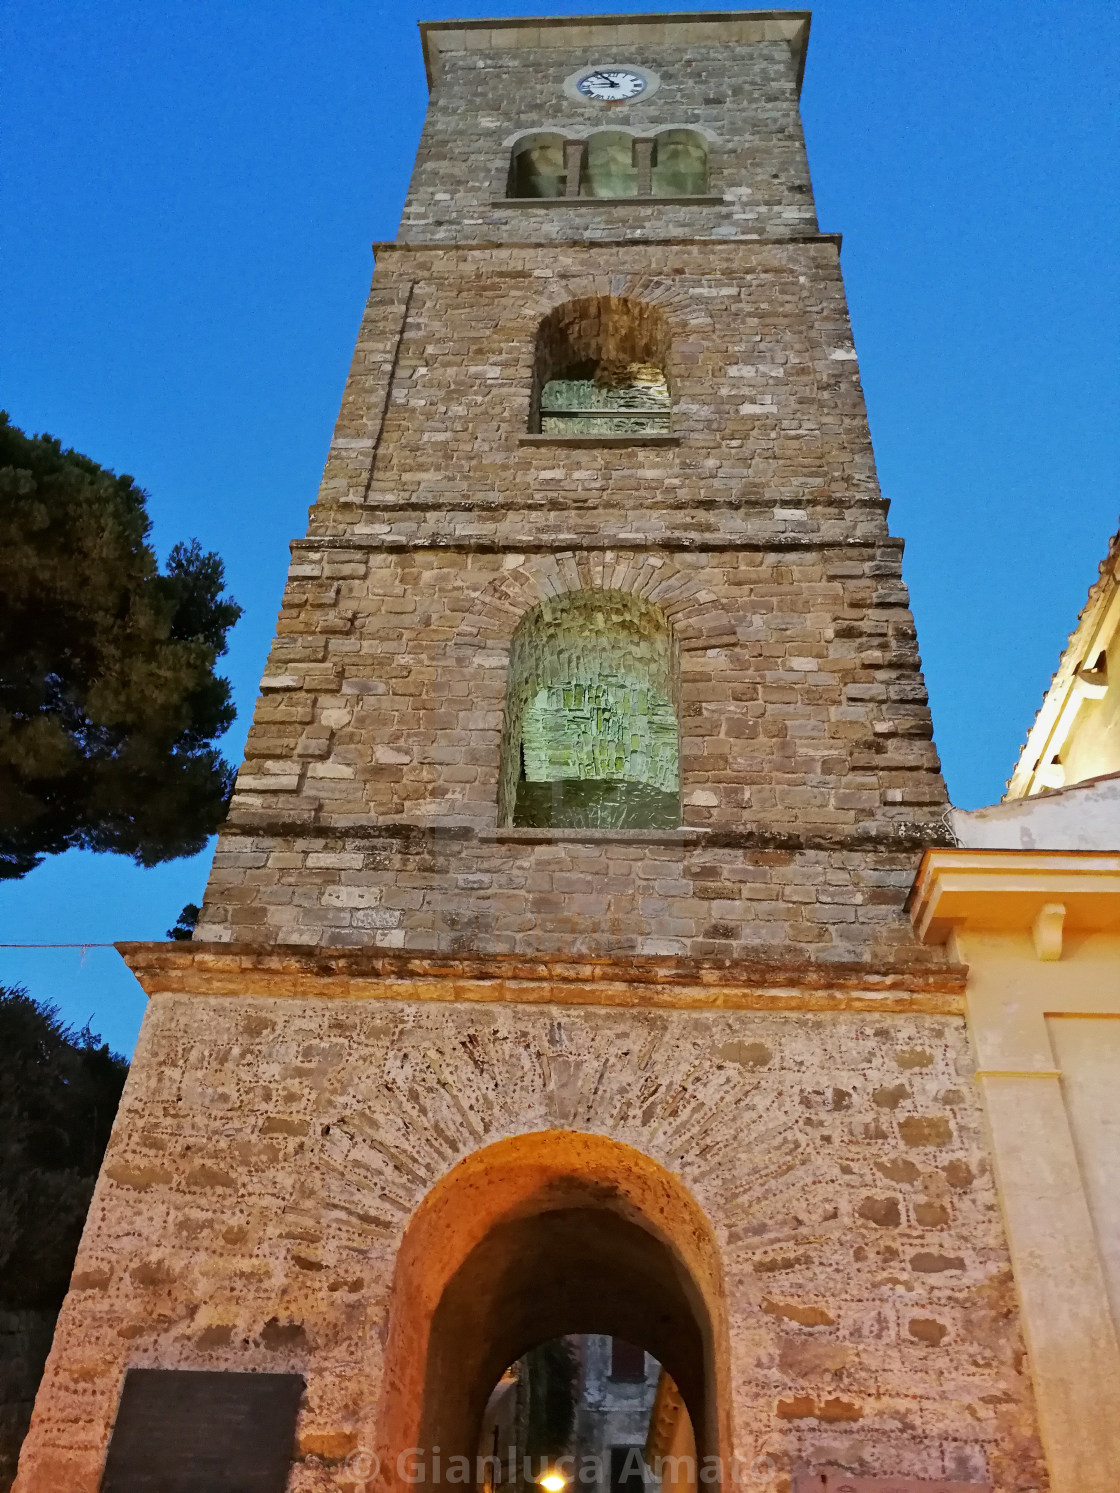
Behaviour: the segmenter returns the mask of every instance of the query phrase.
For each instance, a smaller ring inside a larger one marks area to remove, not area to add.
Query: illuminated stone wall
[[[392,249],[382,253],[310,533],[295,544],[282,614],[195,940],[509,951],[634,952],[777,959],[945,959],[942,949],[917,950],[903,904],[923,845],[941,836],[945,800],[900,559],[877,485],[835,243],[801,242]],[[581,841],[512,825],[519,762],[503,748],[513,640],[526,616],[580,590],[619,593],[661,610],[679,650],[679,696],[667,689],[680,729],[680,828],[603,826]],[[673,435],[598,443],[530,433],[534,381],[598,347],[601,356],[660,362],[673,394]]]
[[[345,1457],[375,1443],[395,1257],[405,1227],[432,1187],[463,1156],[506,1136],[563,1128],[614,1137],[674,1172],[701,1206],[724,1249],[737,1448],[745,1466],[769,1454],[778,1493],[795,1465],[839,1462],[865,1473],[992,1481],[1000,1493],[1045,1488],[1014,1298],[964,1023],[957,1017],[850,1012],[837,992],[832,1011],[701,1011],[354,998],[185,995],[153,997],[80,1252],[28,1448],[23,1493],[94,1493],[126,1365],[301,1372],[308,1381],[289,1493],[335,1493],[347,1487]]]
[[[817,228],[798,110],[797,67],[788,44],[776,39],[745,44],[696,35],[684,44],[666,33],[638,42],[617,36],[600,44],[621,59],[658,73],[660,90],[607,105],[565,95],[562,82],[574,70],[586,66],[605,28],[598,26],[567,47],[541,31],[542,46],[449,51],[440,55],[440,83],[430,106],[401,225],[401,239],[414,243],[461,243],[466,238],[514,244],[525,240],[713,238],[792,237]],[[512,150],[528,133],[530,150],[553,138],[526,187],[556,191],[566,184],[560,139],[592,137],[608,125],[617,140],[624,130],[659,139],[653,190],[667,194],[690,193],[702,182],[710,196],[697,203],[668,202],[652,210],[630,206],[625,194],[634,190],[629,139],[611,152],[606,141],[596,141],[595,161],[585,161],[580,185],[589,188],[572,203],[542,210],[506,203]],[[695,145],[682,149],[681,140],[702,131],[709,160],[695,161]]]

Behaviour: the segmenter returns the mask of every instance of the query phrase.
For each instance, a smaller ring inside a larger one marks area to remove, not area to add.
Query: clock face
[[[632,99],[647,91],[647,80],[640,73],[627,69],[610,67],[602,70],[591,71],[581,76],[576,84],[578,92],[588,98],[600,101],[620,101]]]

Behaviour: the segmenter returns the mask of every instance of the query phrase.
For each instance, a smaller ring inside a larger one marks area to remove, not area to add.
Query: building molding
[[[1056,761],[1071,732],[1083,704],[1101,697],[1108,682],[1099,678],[1093,666],[1100,652],[1105,651],[1120,625],[1120,531],[1110,539],[1108,551],[1069,639],[1008,783],[1005,802],[1030,797],[1045,790],[1069,786],[1051,776]]]
[[[198,996],[335,998],[659,1008],[923,1013],[962,1017],[966,970],[957,964],[880,966],[874,969],[856,964],[703,961],[667,956],[590,957],[415,953],[353,948],[324,949],[268,944],[124,942],[115,945],[149,997],[169,993]]]
[[[784,41],[790,46],[795,69],[798,94],[802,85],[812,12],[803,10],[726,11],[722,10],[628,17],[616,15],[522,18],[487,18],[419,23],[427,81],[433,93],[439,86],[442,57],[450,52],[482,51],[489,54],[533,48],[564,48],[569,49],[701,45],[719,46]],[[589,54],[588,63],[598,60]]]
[[[699,241],[694,237],[634,237],[632,233],[621,233],[616,237],[597,238],[592,242],[579,238],[553,240],[543,245],[540,240],[512,240],[500,239],[444,242],[440,240],[408,239],[370,242],[374,257],[391,253],[431,254],[438,250],[442,262],[461,253],[534,249],[578,249],[589,251],[604,249],[612,251],[612,257],[620,249],[645,249],[651,247],[695,247]],[[839,255],[844,235],[837,232],[798,231],[780,235],[752,234],[703,240],[705,251],[710,257],[723,248],[768,248],[794,246],[832,245]],[[620,200],[629,205],[644,200],[635,197]],[[611,205],[608,199],[588,199],[602,204]],[[523,271],[522,278],[532,278],[532,271]],[[499,199],[503,206],[514,199]],[[567,198],[564,205],[571,205]]]
[[[1063,932],[1120,932],[1120,852],[933,849],[925,852],[907,904],[917,936],[924,943],[944,943],[956,929],[1030,933],[1040,959],[1059,958]]]
[[[701,553],[855,552],[902,551],[903,541],[889,536],[852,540],[785,535],[767,537],[706,535],[667,535],[651,540],[648,536],[604,533],[575,536],[562,534],[551,537],[513,536],[509,538],[463,537],[451,534],[419,538],[355,532],[344,535],[316,537],[291,542],[290,551],[321,550],[359,550],[409,553],[437,550],[483,553],[547,554],[580,551],[679,551]]]

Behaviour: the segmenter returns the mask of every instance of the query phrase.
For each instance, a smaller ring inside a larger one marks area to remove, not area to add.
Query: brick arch
[[[536,308],[536,315],[542,320],[569,302],[606,298],[648,304],[661,312],[667,321],[670,338],[683,331],[687,322],[690,329],[696,326],[697,309],[694,301],[681,287],[676,277],[635,273],[553,277],[546,284]],[[711,317],[705,313],[705,321],[714,327]]]
[[[722,1262],[714,1231],[699,1204],[678,1178],[642,1151],[599,1134],[553,1129],[501,1139],[466,1156],[434,1185],[411,1217],[396,1256],[377,1435],[381,1487],[389,1493],[405,1486],[397,1460],[406,1449],[440,1447],[445,1467],[450,1456],[475,1457],[481,1416],[490,1390],[504,1368],[534,1344],[569,1332],[606,1332],[638,1342],[659,1358],[679,1386],[696,1430],[699,1454],[727,1459],[731,1445],[729,1336]]]
[[[581,590],[611,590],[634,594],[657,606],[664,614],[683,648],[688,649],[725,643],[735,635],[735,624],[714,590],[705,584],[705,556],[660,554],[655,551],[603,550],[532,555],[517,554],[506,557],[509,562],[478,595],[471,610],[464,615],[457,632],[457,643],[470,649],[482,645],[507,649],[522,618],[543,601]]]

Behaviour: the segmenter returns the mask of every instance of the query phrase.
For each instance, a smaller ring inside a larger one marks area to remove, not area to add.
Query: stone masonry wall
[[[779,1493],[797,1460],[860,1472],[992,1481],[997,1493],[1039,1493],[1046,1485],[962,1018],[918,1012],[899,994],[893,1015],[853,1009],[851,960],[895,991],[945,953],[916,946],[902,906],[923,846],[940,839],[945,800],[900,561],[876,478],[835,242],[817,233],[787,43],[662,45],[653,19],[642,45],[605,59],[595,41],[473,50],[444,53],[397,244],[382,247],[309,535],[296,542],[275,641],[193,946],[179,952],[200,983],[219,959],[215,945],[348,947],[444,951],[637,954],[774,961],[813,987],[805,1009],[724,1010],[664,1002],[631,970],[618,1007],[408,998],[408,981],[349,993],[310,959],[260,993],[238,972],[227,995],[157,992],[151,1000],[23,1455],[18,1493],[95,1493],[126,1366],[299,1370],[309,1383],[289,1493],[359,1493],[346,1457],[373,1442],[394,1263],[404,1228],[433,1184],[471,1151],[507,1136],[567,1127],[624,1141],[677,1176],[707,1215],[722,1252],[731,1335],[732,1421],[740,1455],[771,1458]],[[587,589],[629,592],[661,609],[679,662],[681,830],[648,832],[499,830],[497,785],[511,642],[522,619],[545,599]],[[664,334],[672,432],[606,441],[531,432],[539,327],[562,306],[604,298],[649,303]],[[682,125],[706,132],[713,202],[509,206],[501,199],[511,144],[524,129],[583,136],[607,121],[645,133]],[[629,60],[661,74],[658,92],[610,110],[566,98],[561,83],[582,63]],[[739,967],[729,1002],[749,1005],[751,975]]]
[[[196,941],[522,953],[686,955],[697,958],[943,963],[944,948],[917,946],[903,909],[918,857],[917,848],[885,849],[854,840],[848,848],[770,849],[674,836],[671,832],[513,829],[488,835],[466,829],[405,834],[373,831],[348,835],[226,833],[219,842]]]
[[[309,537],[297,544],[275,643],[198,937],[443,948],[573,949],[781,954],[868,957],[913,949],[901,904],[921,845],[938,837],[945,800],[900,566],[901,546],[886,533],[834,245],[813,243],[394,250],[378,270]],[[632,591],[666,612],[680,653],[681,783],[684,824],[707,841],[497,842],[501,728],[511,640],[521,619],[544,599],[583,588]],[[537,327],[558,305],[603,294],[656,303],[668,330],[675,444],[578,444],[528,435]]]
[[[816,231],[816,220],[797,104],[797,84],[790,47],[783,41],[744,44],[630,47],[622,60],[657,72],[659,91],[627,103],[604,104],[567,98],[562,86],[568,74],[601,60],[603,43],[580,47],[548,46],[490,53],[474,51],[442,54],[398,236],[401,242],[452,243],[470,239],[507,241],[624,238],[630,241],[670,236],[744,238]],[[708,141],[710,203],[644,202],[506,205],[505,194],[511,147],[518,134],[546,130],[577,139],[604,128],[633,130],[647,137],[671,127],[702,129]]]
[[[373,1441],[392,1268],[404,1225],[434,1182],[475,1148],[511,1134],[563,1127],[611,1135],[672,1169],[701,1204],[723,1252],[731,1333],[734,1438],[742,1456],[772,1456],[780,1480],[798,1457],[870,1472],[993,1481],[998,1493],[1043,1488],[1015,1307],[962,1021],[933,1015],[741,1011],[733,1012],[158,995],[153,998],[95,1198],[25,1454],[21,1493],[94,1493],[125,1366],[298,1370],[308,1379],[292,1493],[350,1487],[344,1457]]]
[[[798,243],[698,242],[381,248],[317,504],[311,514],[311,535],[364,534],[401,543],[468,526],[481,539],[545,532],[570,538],[622,530],[655,539],[671,534],[880,538],[886,530],[835,242],[815,237]],[[565,444],[561,437],[529,437],[539,328],[561,307],[603,296],[652,304],[664,329],[675,443]]]

